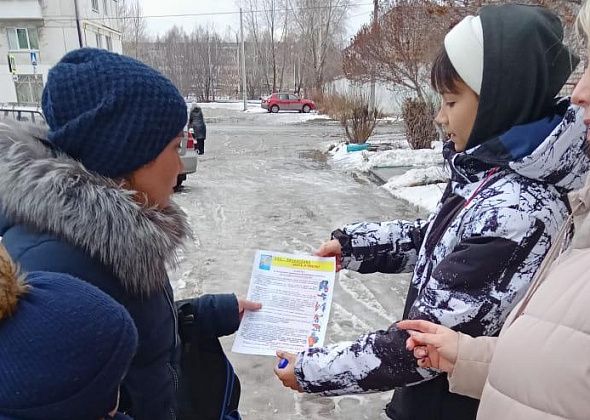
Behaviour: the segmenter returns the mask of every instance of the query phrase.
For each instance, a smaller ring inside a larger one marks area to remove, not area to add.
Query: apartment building
[[[42,90],[49,70],[68,51],[85,46],[102,48],[121,53],[122,49],[119,15],[119,0],[0,0],[0,103],[40,104]]]

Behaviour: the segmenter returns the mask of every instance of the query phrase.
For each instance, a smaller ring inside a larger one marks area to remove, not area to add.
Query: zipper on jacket
[[[179,344],[178,339],[178,318],[176,309],[167,289],[165,287],[164,291],[172,312],[174,321],[174,334],[175,350],[177,349]]]

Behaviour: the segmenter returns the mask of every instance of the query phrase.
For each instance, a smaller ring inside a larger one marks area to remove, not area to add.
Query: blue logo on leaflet
[[[270,255],[263,255],[265,254],[261,255],[260,260],[259,268],[263,270],[269,270],[271,269],[272,261],[272,256]]]

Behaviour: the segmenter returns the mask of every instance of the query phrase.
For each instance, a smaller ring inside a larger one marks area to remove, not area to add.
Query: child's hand
[[[291,353],[280,351],[276,351],[277,358],[274,370],[275,373],[284,386],[292,389],[299,392],[303,392],[302,388],[298,384],[295,374],[294,369],[297,359],[296,355]],[[283,368],[279,368],[278,365],[281,359],[286,359],[289,363]]]
[[[342,268],[342,249],[339,241],[335,239],[323,243],[320,247],[315,253],[316,256],[325,257],[336,257],[336,271],[340,271]]]
[[[433,368],[441,370],[448,373],[452,373],[457,358],[458,348],[458,333],[446,327],[422,320],[405,320],[397,323],[397,327],[404,330],[407,330],[410,335],[406,342],[406,348],[411,351],[418,360],[417,365],[423,368]]]

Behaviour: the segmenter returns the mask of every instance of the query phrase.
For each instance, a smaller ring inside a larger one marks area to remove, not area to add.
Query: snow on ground
[[[390,178],[389,181],[382,187],[394,196],[409,202],[430,212],[434,211],[441,197],[449,177],[448,173],[443,167],[437,166],[432,167],[411,169],[402,175]]]
[[[381,152],[376,152],[368,157],[367,161],[363,163],[361,170],[367,171],[372,168],[395,167],[399,167],[420,166],[442,164],[443,160],[441,152],[437,150],[431,149],[414,150],[410,149],[400,149]]]
[[[433,211],[441,196],[448,177],[443,168],[442,143],[433,141],[433,149],[411,150],[406,142],[395,138],[390,144],[396,149],[381,151],[367,151],[347,152],[346,144],[342,142],[333,147],[329,152],[330,157],[329,161],[331,165],[339,169],[347,171],[372,172],[384,168],[411,168],[402,175],[391,177],[383,187],[394,196],[429,211]],[[369,140],[370,144],[384,144],[388,142],[382,136],[377,141]]]
[[[402,130],[395,127],[401,120],[392,116],[382,120],[385,131],[381,130],[373,135],[369,141],[372,145],[392,148],[389,150],[352,152],[348,153],[344,142],[339,143],[329,151],[329,163],[340,170],[365,173],[385,168],[410,169],[405,174],[391,178],[384,188],[394,196],[407,201],[417,206],[431,211],[442,194],[440,186],[445,180],[442,170],[442,143],[434,141],[432,149],[414,150],[410,149]],[[234,121],[236,113],[241,114],[240,121],[248,121],[254,124],[277,126],[294,125],[316,120],[328,122],[330,117],[313,112],[307,114],[291,111],[271,114],[260,106],[260,101],[250,100],[247,104],[247,110],[243,112],[243,101],[231,101],[204,103],[197,104],[203,109],[207,121],[215,123]],[[193,104],[186,102],[189,107]]]
[[[431,213],[435,210],[439,201],[442,196],[446,183],[437,183],[435,184],[400,188],[388,190],[395,197],[406,201],[416,206],[424,209]]]
[[[443,159],[440,147],[437,141],[435,147],[431,149],[412,150],[406,144],[404,148],[397,148],[392,150],[380,151],[367,151],[347,152],[347,148],[345,143],[338,143],[329,153],[331,156],[330,163],[335,167],[346,170],[355,170],[363,172],[367,172],[375,168],[398,167],[420,167],[427,166],[442,165]]]
[[[402,175],[390,178],[389,180],[383,187],[389,190],[402,188],[405,187],[411,187],[428,185],[438,183],[445,183],[449,180],[449,175],[445,168],[440,166],[430,166],[432,167],[410,169]]]

